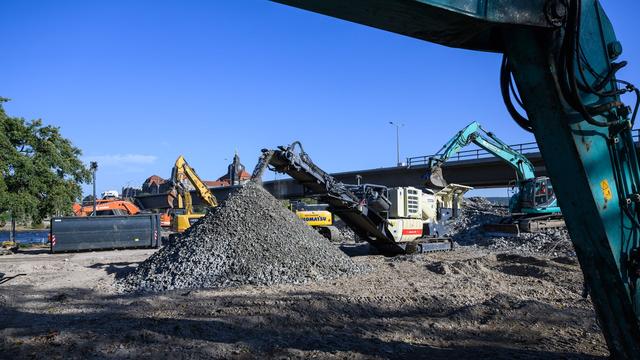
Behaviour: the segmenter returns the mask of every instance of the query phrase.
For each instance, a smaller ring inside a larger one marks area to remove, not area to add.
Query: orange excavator
[[[107,215],[135,215],[141,212],[140,210],[136,205],[131,202],[126,200],[109,198],[110,199],[100,199],[96,201],[96,216]],[[93,212],[93,203],[83,206],[76,203],[73,206],[74,215],[79,216],[90,216]]]

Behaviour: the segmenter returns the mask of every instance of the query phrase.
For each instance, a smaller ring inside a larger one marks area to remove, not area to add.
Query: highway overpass
[[[455,183],[480,188],[495,188],[506,187],[515,180],[515,171],[506,163],[481,149],[460,151],[446,162],[442,168],[445,179],[450,183]],[[426,172],[429,155],[409,158],[403,166],[385,167],[336,173],[331,174],[340,182],[355,184],[359,176],[361,183],[371,183],[390,187],[405,186],[423,187],[422,177]],[[303,187],[291,179],[264,181],[264,187],[275,196],[282,199],[302,197],[305,195]],[[546,176],[547,172],[536,142],[510,145],[515,150],[525,155],[534,164],[537,176]],[[168,207],[166,194],[141,196],[137,198],[144,208],[163,208]],[[215,196],[222,201],[235,187],[211,188]],[[636,129],[633,133],[637,148],[640,131]],[[194,193],[192,197],[195,205],[200,204],[198,197]]]
[[[481,188],[492,188],[508,186],[509,182],[515,180],[515,171],[506,163],[483,150],[478,149],[460,152],[443,165],[443,173],[446,180],[451,183],[456,183]],[[391,187],[402,186],[423,187],[422,177],[425,173],[429,156],[408,158],[405,165],[336,173],[332,174],[337,180],[346,183],[356,183],[359,175],[361,183],[372,183]],[[305,196],[303,187],[291,179],[264,181],[264,187],[275,196],[279,198],[296,198]],[[546,175],[546,168],[535,143],[515,144],[512,147],[524,154],[535,165],[537,174]],[[138,196],[138,201],[146,208],[166,208],[170,206],[166,194]],[[210,189],[219,200],[225,199],[235,187],[215,187]],[[192,194],[194,205],[201,204],[196,194]]]
[[[494,188],[505,187],[516,178],[515,171],[505,162],[480,149],[460,152],[441,167],[445,178],[449,183],[455,183],[480,188]],[[405,186],[424,187],[422,178],[427,169],[427,163],[429,156],[422,156],[407,159],[406,165],[401,166],[343,172],[332,174],[337,180],[346,183],[357,183],[358,176],[361,183],[370,183],[392,187]],[[291,179],[266,181],[263,186],[278,198],[291,198],[299,197],[304,195],[303,187]],[[546,169],[541,156],[535,143],[513,145],[513,147],[521,152],[534,164],[537,174],[541,176],[546,175]]]

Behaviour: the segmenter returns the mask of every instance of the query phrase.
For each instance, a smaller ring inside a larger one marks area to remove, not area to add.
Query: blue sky
[[[452,49],[261,0],[211,1],[54,1],[4,0],[0,6],[0,29],[3,36],[0,95],[13,100],[5,106],[10,115],[41,119],[60,128],[83,151],[85,160],[99,160],[98,190],[119,189],[126,185],[138,186],[152,173],[168,178],[173,161],[182,153],[204,179],[214,179],[223,174],[235,150],[248,168],[253,168],[261,149],[301,140],[318,165],[331,172],[388,166],[395,164],[395,131],[387,122],[401,122],[401,157],[433,154],[454,132],[475,119],[509,143],[533,141],[532,136],[520,130],[510,119],[502,103],[498,86],[500,55]],[[640,84],[640,44],[635,16],[640,13],[640,2],[602,0],[626,51],[622,58],[632,61],[629,67],[621,72],[621,77]],[[478,191],[482,195],[503,195],[504,191]]]

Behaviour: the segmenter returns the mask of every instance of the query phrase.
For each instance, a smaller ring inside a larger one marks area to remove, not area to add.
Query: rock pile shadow
[[[118,284],[122,291],[133,292],[160,291],[178,289],[215,288],[248,284],[255,285],[269,285],[281,283],[303,283],[309,281],[335,278],[340,276],[357,274],[366,271],[314,230],[304,223],[259,185],[250,182],[233,194],[219,206],[213,209],[179,238],[166,246],[147,259]]]

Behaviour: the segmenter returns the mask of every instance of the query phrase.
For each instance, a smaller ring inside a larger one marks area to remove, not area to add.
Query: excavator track
[[[533,233],[552,228],[564,227],[565,223],[561,214],[544,214],[540,215],[534,215],[516,216],[505,218],[501,223],[485,224],[482,229],[488,234],[494,236],[505,236],[516,237],[523,233]]]
[[[449,238],[433,238],[431,239],[419,239],[412,243],[408,243],[405,247],[405,251],[407,254],[418,253],[422,253],[445,252],[454,250],[453,241]]]

